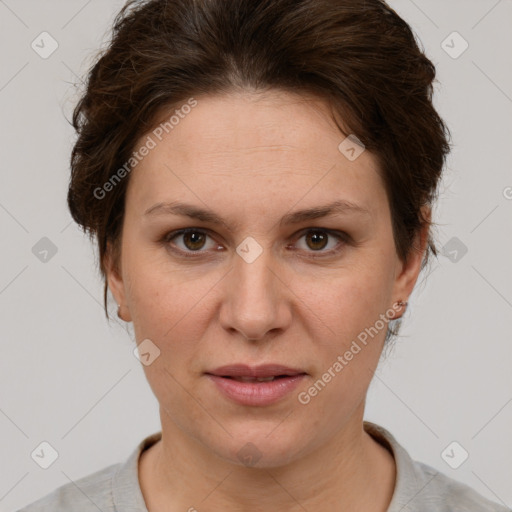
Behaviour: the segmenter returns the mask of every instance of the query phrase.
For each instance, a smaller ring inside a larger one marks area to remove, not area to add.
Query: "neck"
[[[328,510],[344,510],[372,512],[385,512],[391,500],[395,483],[395,464],[392,454],[364,431],[361,411],[354,419],[325,443],[312,449],[302,457],[282,465],[266,468],[246,467],[221,458],[181,430],[162,413],[162,439],[142,454],[139,463],[139,476],[141,487],[149,512],[204,509],[233,511],[243,510],[248,512],[266,510],[279,510],[290,512],[319,509]]]

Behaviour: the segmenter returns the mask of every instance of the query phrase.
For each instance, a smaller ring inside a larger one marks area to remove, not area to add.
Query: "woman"
[[[384,512],[413,511],[505,511],[468,487],[411,458],[387,430],[363,419],[366,394],[383,349],[392,342],[418,277],[436,247],[430,233],[432,206],[448,150],[448,130],[431,104],[435,68],[418,47],[409,26],[381,0],[152,0],[128,3],[115,20],[112,43],[91,69],[85,93],[75,110],[73,121],[79,137],[73,150],[68,203],[75,221],[98,241],[106,312],[108,288],[118,304],[118,317],[133,324],[140,360],[160,407],[162,431],[143,440],[125,463],[111,466],[57,490],[23,510],[130,512],[308,510]]]

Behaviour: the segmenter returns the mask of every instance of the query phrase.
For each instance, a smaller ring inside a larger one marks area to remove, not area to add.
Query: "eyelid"
[[[330,236],[337,238],[342,246],[348,244],[351,240],[351,236],[344,232],[321,227],[312,226],[301,230],[292,237],[294,243],[308,233],[318,231],[327,233]],[[200,228],[190,227],[171,231],[164,234],[161,240],[162,243],[171,246],[170,242],[175,238],[190,232],[196,232],[206,235],[215,240],[215,238],[210,230],[205,228]],[[181,255],[192,258],[207,255],[210,251],[201,249],[194,251],[186,251],[172,246],[172,251]],[[341,249],[338,245],[336,248],[325,251],[307,251],[308,257],[317,258],[331,256],[339,252]],[[291,249],[295,252],[302,251],[299,249]]]
[[[308,253],[308,257],[319,257],[317,258],[331,256],[337,254],[341,250],[340,245],[344,246],[344,245],[348,244],[351,238],[347,233],[340,231],[327,228],[317,227],[309,227],[299,231],[296,235],[295,234],[293,239],[295,243],[305,235],[308,233],[317,231],[327,233],[331,237],[337,238],[339,242],[335,248],[329,250],[323,251],[322,250],[316,251],[311,250],[306,252]],[[294,251],[300,251],[300,249],[291,249]]]
[[[185,228],[168,232],[162,237],[161,242],[168,245],[173,252],[177,253],[186,257],[195,257],[207,255],[209,251],[202,249],[195,251],[185,251],[181,249],[175,247],[171,247],[171,241],[175,238],[186,234],[190,232],[199,233],[203,234],[210,237],[211,239],[215,239],[214,238],[209,230],[204,228],[198,228],[191,227]]]

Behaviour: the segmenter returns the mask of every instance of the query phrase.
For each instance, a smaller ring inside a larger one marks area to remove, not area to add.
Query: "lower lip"
[[[278,401],[293,391],[306,375],[304,374],[280,378],[273,381],[265,382],[243,382],[228,378],[207,374],[207,375],[216,385],[221,392],[226,396],[239,404],[253,406],[264,406],[272,404]]]

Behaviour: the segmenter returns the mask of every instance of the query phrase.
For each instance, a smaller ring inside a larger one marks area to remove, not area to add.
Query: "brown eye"
[[[216,246],[215,242],[208,233],[202,230],[193,228],[184,229],[166,234],[162,240],[168,247],[168,248],[183,255],[194,256],[199,256]],[[210,239],[210,246],[208,246],[208,239]]]
[[[295,244],[295,248],[307,254],[311,257],[324,257],[332,256],[344,248],[350,240],[350,236],[343,232],[333,231],[321,228],[314,228],[302,232],[302,235]]]
[[[328,236],[325,232],[319,231],[310,231],[306,236],[306,240],[309,248],[316,250],[321,250],[327,245],[328,241]]]
[[[190,250],[195,251],[201,249],[204,245],[206,237],[204,233],[196,231],[191,231],[183,234],[183,242],[186,248]]]

